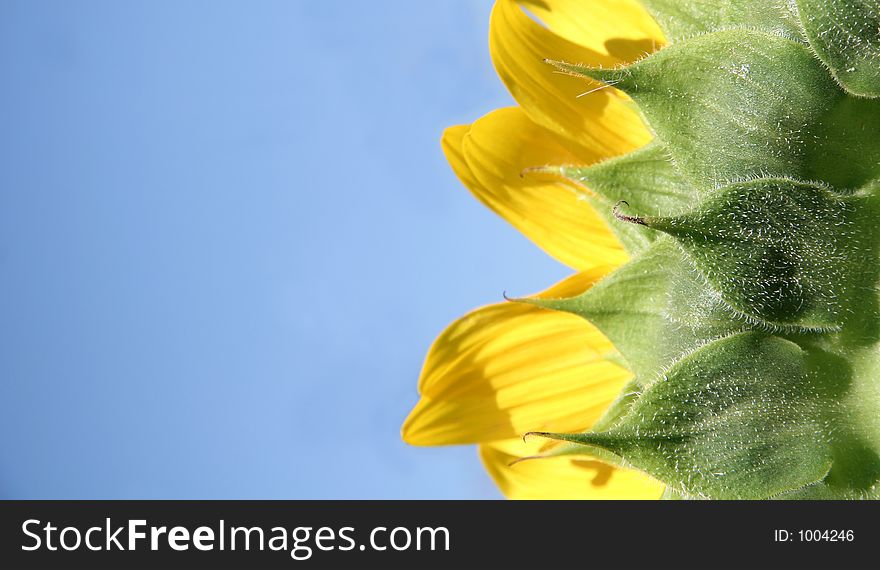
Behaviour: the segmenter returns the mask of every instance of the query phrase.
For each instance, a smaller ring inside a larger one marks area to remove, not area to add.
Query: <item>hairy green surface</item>
[[[643,4],[655,18],[669,39],[674,42],[696,35],[724,29],[738,28],[755,29],[778,35],[785,35],[798,39],[802,36],[796,8],[787,0],[643,0]]]
[[[612,230],[630,252],[638,252],[646,248],[658,237],[656,232],[650,232],[636,225],[614,223],[613,207],[617,202],[624,201],[637,211],[654,215],[667,215],[682,211],[697,197],[696,190],[675,168],[665,147],[655,141],[639,150],[588,168],[564,167],[560,171],[563,176],[591,189],[595,194],[586,197],[598,211],[605,216]]]
[[[728,30],[699,36],[674,44],[637,63],[620,70],[587,69],[576,65],[558,64],[563,70],[604,81],[631,94],[659,139],[664,143],[682,174],[700,188],[705,189],[751,178],[771,176],[820,181],[841,189],[856,189],[876,178],[880,152],[880,99],[863,99],[844,92],[807,46],[783,37],[748,30]]]
[[[875,0],[797,0],[802,16],[803,27],[815,52],[828,67],[835,78],[850,92],[867,97],[880,97],[880,67],[877,63],[880,56],[880,4]]]
[[[648,147],[591,167],[558,167],[556,171],[582,188],[634,258],[585,293],[575,298],[528,300],[546,308],[571,312],[589,320],[607,335],[636,377],[600,422],[587,434],[541,434],[567,442],[552,454],[586,454],[645,471],[667,484],[666,498],[878,498],[880,477],[880,313],[877,284],[880,277],[880,195],[880,48],[880,4],[875,0],[643,0],[673,43],[658,52],[622,69],[591,69],[574,63],[554,62],[560,69],[611,84],[631,95],[656,137]]]
[[[749,323],[724,302],[719,293],[711,288],[682,251],[668,239],[662,239],[644,253],[578,297],[560,300],[534,299],[529,301],[544,307],[571,312],[582,316],[597,326],[614,344],[640,381],[650,381],[678,359],[699,347],[708,340],[745,329]]]
[[[760,498],[772,496],[817,482],[828,474],[832,460],[824,413],[835,396],[836,386],[824,384],[811,369],[809,355],[796,344],[780,338],[759,333],[749,332],[722,339],[694,351],[645,388],[640,397],[631,404],[627,413],[606,431],[556,436],[568,441],[611,451],[660,479],[669,482],[673,490],[694,495],[721,498]],[[743,352],[751,356],[746,362],[741,359]]]

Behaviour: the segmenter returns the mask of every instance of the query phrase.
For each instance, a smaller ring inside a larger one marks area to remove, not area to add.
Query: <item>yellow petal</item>
[[[665,42],[663,34],[656,22],[638,0],[520,0],[520,4],[554,32],[570,41],[594,51],[617,59],[620,63],[635,61],[660,48]],[[579,63],[599,64],[603,62],[585,60]]]
[[[403,440],[416,445],[434,445],[480,443],[520,436],[527,431],[573,431],[585,429],[601,416],[631,376],[630,372],[603,358],[614,347],[599,331],[585,320],[571,314],[547,310],[525,303],[502,303],[477,309],[449,326],[435,341],[426,359],[419,382],[420,400],[405,422],[403,429]],[[561,297],[579,294],[607,272],[608,267],[578,274],[543,292],[542,296]]]
[[[638,471],[618,468],[587,457],[554,457],[528,460],[511,464],[514,460],[536,454],[542,442],[539,438],[532,438],[527,442],[516,439],[480,445],[480,455],[487,470],[506,497],[513,499],[659,499],[664,489],[663,484]]]
[[[459,179],[466,187],[476,194],[475,188],[483,188],[473,175],[463,155],[463,140],[470,130],[471,125],[455,125],[445,129],[441,141],[441,145],[448,162]]]
[[[593,163],[601,157],[582,150],[577,154],[565,145],[564,139],[535,124],[518,108],[503,108],[490,113],[474,123],[466,134],[462,126],[452,127],[444,133],[443,148],[450,163],[460,179],[478,199],[509,222],[550,255],[576,270],[605,265],[620,265],[628,259],[626,253],[603,219],[571,186],[556,179],[524,172],[528,168],[549,165]]]
[[[581,98],[577,97],[601,86],[597,83],[559,73],[543,61],[547,58],[594,65],[612,66],[621,63],[619,59],[568,40],[533,20],[512,0],[499,0],[494,6],[490,22],[490,49],[496,69],[513,96],[535,122],[568,138],[600,155],[611,156],[622,154],[646,144],[650,139],[651,135],[626,97],[611,88],[599,89]]]

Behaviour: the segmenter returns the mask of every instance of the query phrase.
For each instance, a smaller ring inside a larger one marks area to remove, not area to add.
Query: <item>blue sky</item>
[[[511,101],[492,69],[486,44],[490,0],[398,1],[58,1],[4,1],[0,6],[0,162],[0,497],[9,498],[498,498],[473,448],[417,449],[399,442],[399,425],[416,399],[416,378],[428,345],[447,323],[472,307],[499,300],[504,289],[517,294],[539,290],[567,273],[475,200],[458,183],[440,153],[439,138],[444,126],[468,121]]]

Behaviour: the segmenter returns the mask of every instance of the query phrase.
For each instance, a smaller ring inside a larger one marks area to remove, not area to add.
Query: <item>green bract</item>
[[[875,0],[643,0],[673,44],[621,70],[586,68],[575,63],[553,62],[560,69],[611,84],[633,97],[656,139],[644,149],[588,168],[560,167],[554,171],[595,193],[589,195],[634,259],[578,298],[527,301],[583,316],[607,334],[636,378],[591,433],[543,435],[567,442],[553,454],[588,454],[645,471],[667,484],[669,498],[878,498],[880,475],[880,312],[877,289],[880,266],[880,90],[880,3]]]

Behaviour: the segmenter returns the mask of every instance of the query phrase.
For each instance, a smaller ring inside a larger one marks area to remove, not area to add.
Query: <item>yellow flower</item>
[[[578,272],[538,296],[569,297],[582,292],[628,258],[625,251],[601,217],[569,185],[528,169],[549,165],[589,165],[645,145],[652,136],[624,94],[563,75],[544,62],[545,58],[609,67],[633,61],[660,47],[664,40],[658,26],[635,0],[497,0],[490,20],[490,48],[496,70],[520,106],[495,110],[470,125],[453,126],[445,131],[441,145],[458,178],[479,200],[508,221],[550,255]],[[431,346],[419,380],[420,400],[403,425],[403,439],[413,445],[477,444],[485,466],[504,494],[511,498],[658,498],[663,486],[642,473],[614,467],[586,457],[566,456],[514,462],[538,452],[546,443],[536,439],[524,442],[520,436],[529,431],[585,432],[600,417],[631,377],[630,372],[605,358],[614,347],[593,325],[575,315],[547,310],[526,303],[502,303],[479,308],[450,325]]]

